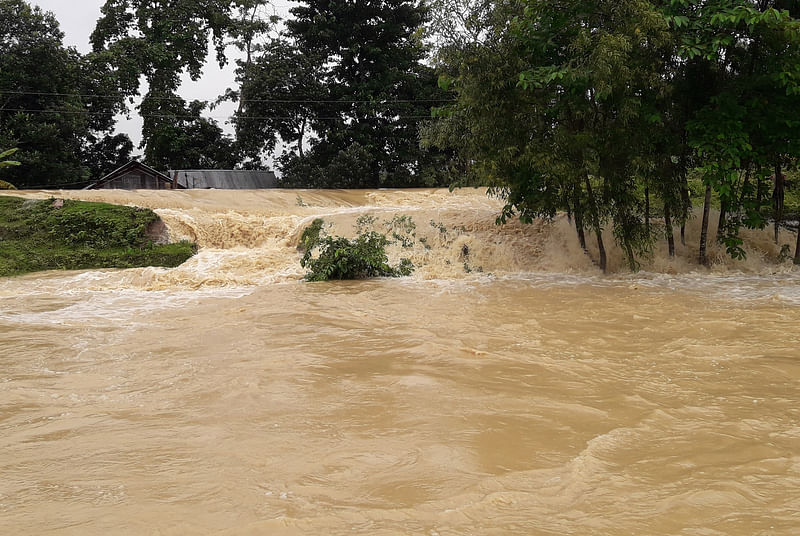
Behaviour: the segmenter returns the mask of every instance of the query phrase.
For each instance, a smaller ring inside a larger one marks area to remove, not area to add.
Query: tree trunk
[[[579,241],[581,248],[585,251],[587,250],[587,246],[586,242],[584,225],[582,213],[575,211],[575,221],[576,229]]]
[[[588,173],[584,177],[585,184],[587,191],[588,199],[593,221],[592,224],[595,232],[599,254],[599,266],[603,273],[607,273],[607,258],[602,236],[602,232],[597,205],[592,189]]]
[[[675,257],[675,244],[670,211],[669,205],[665,202],[664,209],[664,213],[665,227],[668,244],[669,254],[670,258]]]
[[[607,273],[607,259],[603,241],[602,236],[602,230],[598,226],[595,231],[599,254],[599,266],[603,273]]]
[[[306,118],[304,117],[298,131],[298,148],[300,158],[304,157],[303,142],[306,125]]]
[[[683,246],[686,246],[685,233],[686,221],[688,220],[691,200],[690,202],[689,190],[685,175],[684,177],[684,184],[681,190],[681,199],[683,207],[682,210],[681,226],[680,230],[681,242]]]
[[[751,172],[749,164],[746,170],[739,201],[740,212],[744,205],[746,196],[748,192],[750,186],[750,182]]]
[[[650,200],[649,187],[645,187],[645,224],[647,236],[649,240],[651,236],[650,215]]]
[[[637,272],[639,268],[634,252],[630,244],[626,242],[625,244],[626,256],[629,266],[629,270],[632,272]]]
[[[799,265],[800,265],[800,220],[798,223],[797,236],[795,253],[794,258],[794,264]]]
[[[712,190],[710,185],[707,185],[706,188],[701,231],[700,239],[699,262],[702,265],[707,265],[708,263],[707,255],[706,251],[707,247],[707,239],[710,207]]]
[[[720,243],[722,242],[724,236],[724,232],[726,224],[727,210],[727,203],[723,201],[721,203],[720,212],[717,231],[716,236],[716,241]]]
[[[781,172],[781,168],[780,164],[775,164],[775,185],[773,195],[774,219],[774,239],[776,244],[778,244],[779,238],[779,228],[783,217],[785,188],[785,177]]]
[[[576,184],[573,194],[574,216],[576,230],[581,248],[585,251],[587,251],[583,214],[583,208],[580,204],[580,199],[577,191],[578,185]]]

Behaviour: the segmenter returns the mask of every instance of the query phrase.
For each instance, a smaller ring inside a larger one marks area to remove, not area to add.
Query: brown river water
[[[58,272],[0,279],[0,534],[139,535],[405,534],[438,535],[800,535],[800,271],[776,262],[778,251],[768,232],[747,234],[748,261],[728,261],[715,249],[711,271],[695,267],[696,220],[677,259],[669,260],[660,246],[638,274],[625,273],[620,255],[612,250],[612,274],[603,277],[581,251],[565,217],[548,224],[494,226],[500,204],[480,191],[333,191],[27,192],[28,197],[64,196],[153,207],[167,223],[172,238],[197,240],[201,252],[180,268]],[[316,217],[323,217],[331,234],[353,235],[356,224],[407,237],[391,248],[390,258],[409,257],[418,269],[411,278],[306,284],[296,247],[302,229]],[[794,244],[794,234],[784,230],[781,242]]]

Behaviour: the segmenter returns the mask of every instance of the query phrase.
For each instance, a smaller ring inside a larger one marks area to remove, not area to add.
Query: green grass
[[[106,204],[66,200],[61,208],[54,207],[53,200],[26,200],[18,197],[0,196],[0,276],[9,276],[45,270],[69,270],[103,268],[127,268],[147,266],[176,266],[184,262],[196,252],[196,246],[189,242],[161,245],[151,243],[146,234],[149,225],[159,220],[152,210]]]

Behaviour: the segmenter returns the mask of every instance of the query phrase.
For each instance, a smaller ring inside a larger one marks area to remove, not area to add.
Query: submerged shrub
[[[317,247],[319,254],[317,258],[311,257],[311,249],[307,250],[300,264],[311,271],[304,277],[309,281],[317,281],[353,279],[360,279],[374,277],[397,277],[410,275],[413,271],[413,264],[407,259],[403,259],[395,268],[390,265],[384,248],[390,243],[386,236],[375,232],[369,232],[358,235],[353,241],[342,237],[323,237],[318,240]]]

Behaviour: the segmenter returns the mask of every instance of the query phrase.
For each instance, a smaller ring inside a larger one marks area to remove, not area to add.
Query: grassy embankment
[[[9,276],[38,271],[59,269],[68,270],[102,268],[127,268],[147,266],[159,266],[174,267],[184,262],[196,252],[196,246],[188,241],[171,244],[154,244],[149,232],[160,218],[151,210],[100,203],[73,201],[54,202],[54,200],[26,200],[18,197],[0,196],[0,276]]]

